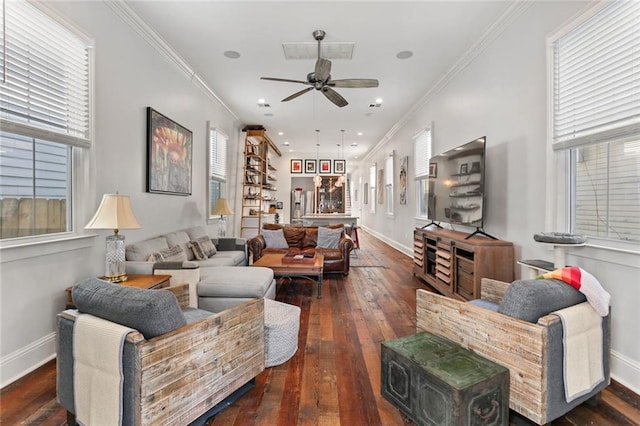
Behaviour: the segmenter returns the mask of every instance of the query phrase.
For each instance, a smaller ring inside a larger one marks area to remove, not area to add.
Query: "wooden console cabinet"
[[[428,230],[416,228],[414,232],[414,266],[413,273],[442,294],[464,300],[476,299],[480,297],[480,278],[489,278],[509,282],[514,280],[514,249],[512,243],[500,240],[494,240],[477,235],[465,240],[468,234],[455,231],[442,229]]]

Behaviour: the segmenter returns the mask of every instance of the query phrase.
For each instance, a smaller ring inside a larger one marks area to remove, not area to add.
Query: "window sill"
[[[85,234],[81,235],[69,234],[63,236],[42,238],[32,237],[28,237],[14,240],[9,242],[5,241],[0,244],[0,263],[4,263],[42,256],[50,255],[62,252],[76,250],[91,247],[93,244],[93,239],[99,235],[95,234]]]

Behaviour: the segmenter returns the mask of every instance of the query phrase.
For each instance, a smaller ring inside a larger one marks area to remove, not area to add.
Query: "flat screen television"
[[[486,137],[481,137],[433,157],[429,161],[428,215],[432,223],[444,222],[452,224],[464,225],[480,229],[483,225],[484,213],[484,194],[485,148]]]

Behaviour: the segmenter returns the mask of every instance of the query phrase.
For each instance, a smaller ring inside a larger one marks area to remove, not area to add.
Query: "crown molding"
[[[122,0],[103,0],[106,5],[126,24],[142,37],[146,41],[159,53],[166,59],[177,67],[181,72],[185,74],[192,84],[203,92],[208,98],[222,106],[235,121],[239,121],[238,117],[206,83],[184,59],[166,42],[162,38],[159,34],[148,25]]]
[[[483,34],[440,78],[400,119],[382,138],[369,152],[362,160],[366,161],[372,156],[378,153],[393,136],[415,116],[417,112],[425,106],[432,98],[446,87],[453,79],[470,65],[476,57],[489,47],[502,32],[511,25],[514,20],[516,19],[534,3],[533,1],[523,0],[519,0],[510,4],[500,16],[487,29]]]

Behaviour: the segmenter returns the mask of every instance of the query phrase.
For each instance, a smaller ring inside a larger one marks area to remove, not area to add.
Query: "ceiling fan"
[[[321,42],[324,38],[326,34],[324,30],[317,30],[312,33],[314,38],[318,43],[318,54],[314,72],[308,73],[306,81],[280,78],[266,77],[260,77],[264,80],[299,83],[310,86],[283,99],[282,102],[286,102],[296,98],[313,89],[319,90],[332,102],[339,107],[343,107],[349,104],[346,99],[333,89],[334,87],[339,88],[367,88],[378,87],[379,83],[377,79],[346,79],[332,80],[330,75],[331,67],[331,61],[321,57]]]

